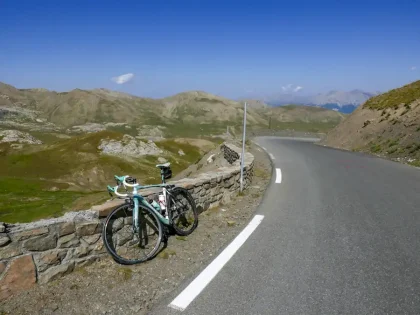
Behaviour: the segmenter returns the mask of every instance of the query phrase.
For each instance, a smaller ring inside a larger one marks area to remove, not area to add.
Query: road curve
[[[214,278],[182,313],[191,315],[219,314],[420,314],[420,169],[365,155],[322,147],[308,141],[262,137],[256,141],[273,155],[273,179],[257,212],[265,218],[247,240]],[[151,314],[181,314],[167,306],[194,278],[191,278],[153,310]],[[281,183],[276,183],[277,167],[281,170]]]

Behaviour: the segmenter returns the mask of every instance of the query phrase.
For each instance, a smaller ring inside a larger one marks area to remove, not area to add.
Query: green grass
[[[226,126],[234,127],[235,125],[231,123],[215,123],[205,124],[187,123],[179,122],[165,126],[168,128],[165,131],[165,138],[187,137],[187,138],[191,137],[195,138],[200,137],[205,137],[211,135],[217,135],[226,133]]]
[[[202,139],[204,139],[214,143],[215,145],[219,145],[223,143],[225,140],[223,138],[217,137],[202,137]]]
[[[376,109],[379,110],[389,108],[397,108],[401,104],[408,105],[414,101],[420,98],[420,80],[404,86],[400,88],[394,89],[388,92],[371,98],[364,104],[364,108]]]
[[[187,143],[179,143],[171,139],[165,140],[156,142],[156,145],[160,148],[170,152],[172,155],[167,158],[171,164],[171,168],[173,172],[173,176],[175,176],[180,172],[189,166],[189,165],[194,164],[201,159],[201,154],[198,148],[194,146]],[[185,154],[184,156],[180,157],[178,153],[179,150],[182,150]]]
[[[90,134],[86,136],[76,137],[62,141],[44,150],[29,152],[17,153],[0,156],[0,163],[3,167],[0,168],[0,176],[13,176],[31,178],[44,178],[51,179],[66,175],[76,169],[90,164],[94,165],[97,161],[98,151],[97,147],[101,138],[120,138],[120,135],[109,132],[98,132],[100,133]]]
[[[388,154],[392,154],[396,152],[398,149],[397,147],[393,147],[395,148],[390,148],[392,149],[388,150]]]
[[[379,144],[373,144],[370,148],[371,152],[376,153],[380,152],[382,149],[381,145]]]
[[[389,140],[385,143],[390,147],[397,145],[399,142],[399,140],[397,139],[393,139],[395,140],[387,139]]]
[[[254,176],[257,177],[265,179],[269,178],[270,176],[269,172],[268,172],[262,168],[258,167],[255,167],[254,170]]]
[[[409,164],[416,167],[420,167],[420,160],[414,160],[416,161],[409,162]]]
[[[42,218],[58,216],[69,210],[77,210],[88,209],[92,205],[102,202],[110,197],[105,190],[106,184],[113,184],[113,174],[123,175],[128,174],[136,177],[140,183],[149,184],[161,182],[159,171],[155,166],[157,162],[157,156],[147,156],[139,158],[131,158],[103,155],[97,148],[102,138],[121,139],[122,134],[117,132],[105,131],[66,139],[47,146],[34,146],[26,148],[21,152],[15,151],[10,151],[10,145],[0,144],[0,221],[12,222],[28,222]],[[166,140],[155,143],[167,152],[162,155],[171,162],[174,176],[201,158],[200,149],[187,143],[178,143],[173,140]],[[184,152],[185,156],[179,156],[178,152],[181,148]],[[73,187],[73,191],[69,191],[68,187]],[[57,180],[66,181],[58,184]]]
[[[412,154],[418,151],[419,149],[420,151],[420,144],[413,144],[408,148],[406,148],[410,150],[408,151],[411,155]]]
[[[87,209],[92,205],[81,201],[85,197],[90,197],[89,199],[97,201],[104,201],[107,197],[105,193],[86,193],[69,191],[65,191],[68,185],[64,184],[58,184],[53,182],[23,178],[14,178],[2,177],[0,180],[0,221],[11,223],[22,222],[30,222],[42,218],[57,217],[70,210],[75,210]],[[59,191],[50,191],[55,186]],[[79,203],[79,209],[75,206]]]
[[[127,128],[124,126],[107,126],[107,130],[114,132],[131,135],[132,136],[137,136],[138,132],[135,125],[126,125],[132,128]]]
[[[30,131],[29,133],[34,137],[40,140],[45,144],[52,144],[63,140],[63,139],[53,133],[49,133],[36,131]]]

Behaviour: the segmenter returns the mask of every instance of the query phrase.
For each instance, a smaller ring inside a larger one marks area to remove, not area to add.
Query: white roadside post
[[[243,175],[244,161],[245,149],[246,131],[246,118],[247,104],[245,101],[244,106],[244,115],[243,132],[242,151],[241,157],[240,176],[240,192],[244,191],[243,190]]]

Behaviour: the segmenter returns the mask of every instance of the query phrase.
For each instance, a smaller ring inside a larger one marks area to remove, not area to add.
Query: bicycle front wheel
[[[138,232],[134,232],[133,225],[133,207],[128,203],[118,207],[111,212],[106,219],[103,228],[103,239],[105,247],[110,254],[118,263],[128,265],[136,264],[152,259],[158,250],[161,243],[163,232],[161,223],[155,214],[144,206],[139,205],[139,222],[140,228]]]

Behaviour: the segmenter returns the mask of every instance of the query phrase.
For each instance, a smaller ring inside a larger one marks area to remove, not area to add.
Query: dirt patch
[[[228,244],[250,220],[260,202],[271,177],[271,164],[265,153],[252,146],[250,150],[255,157],[255,175],[251,185],[242,196],[237,196],[228,204],[207,211],[200,215],[198,228],[193,234],[187,237],[170,237],[167,247],[153,260],[144,264],[131,267],[125,267],[117,264],[110,259],[106,259],[90,266],[85,267],[57,281],[44,285],[37,286],[8,300],[0,305],[0,314],[116,314],[144,314],[161,298],[176,288],[181,281],[202,269],[215,257],[222,247]]]

